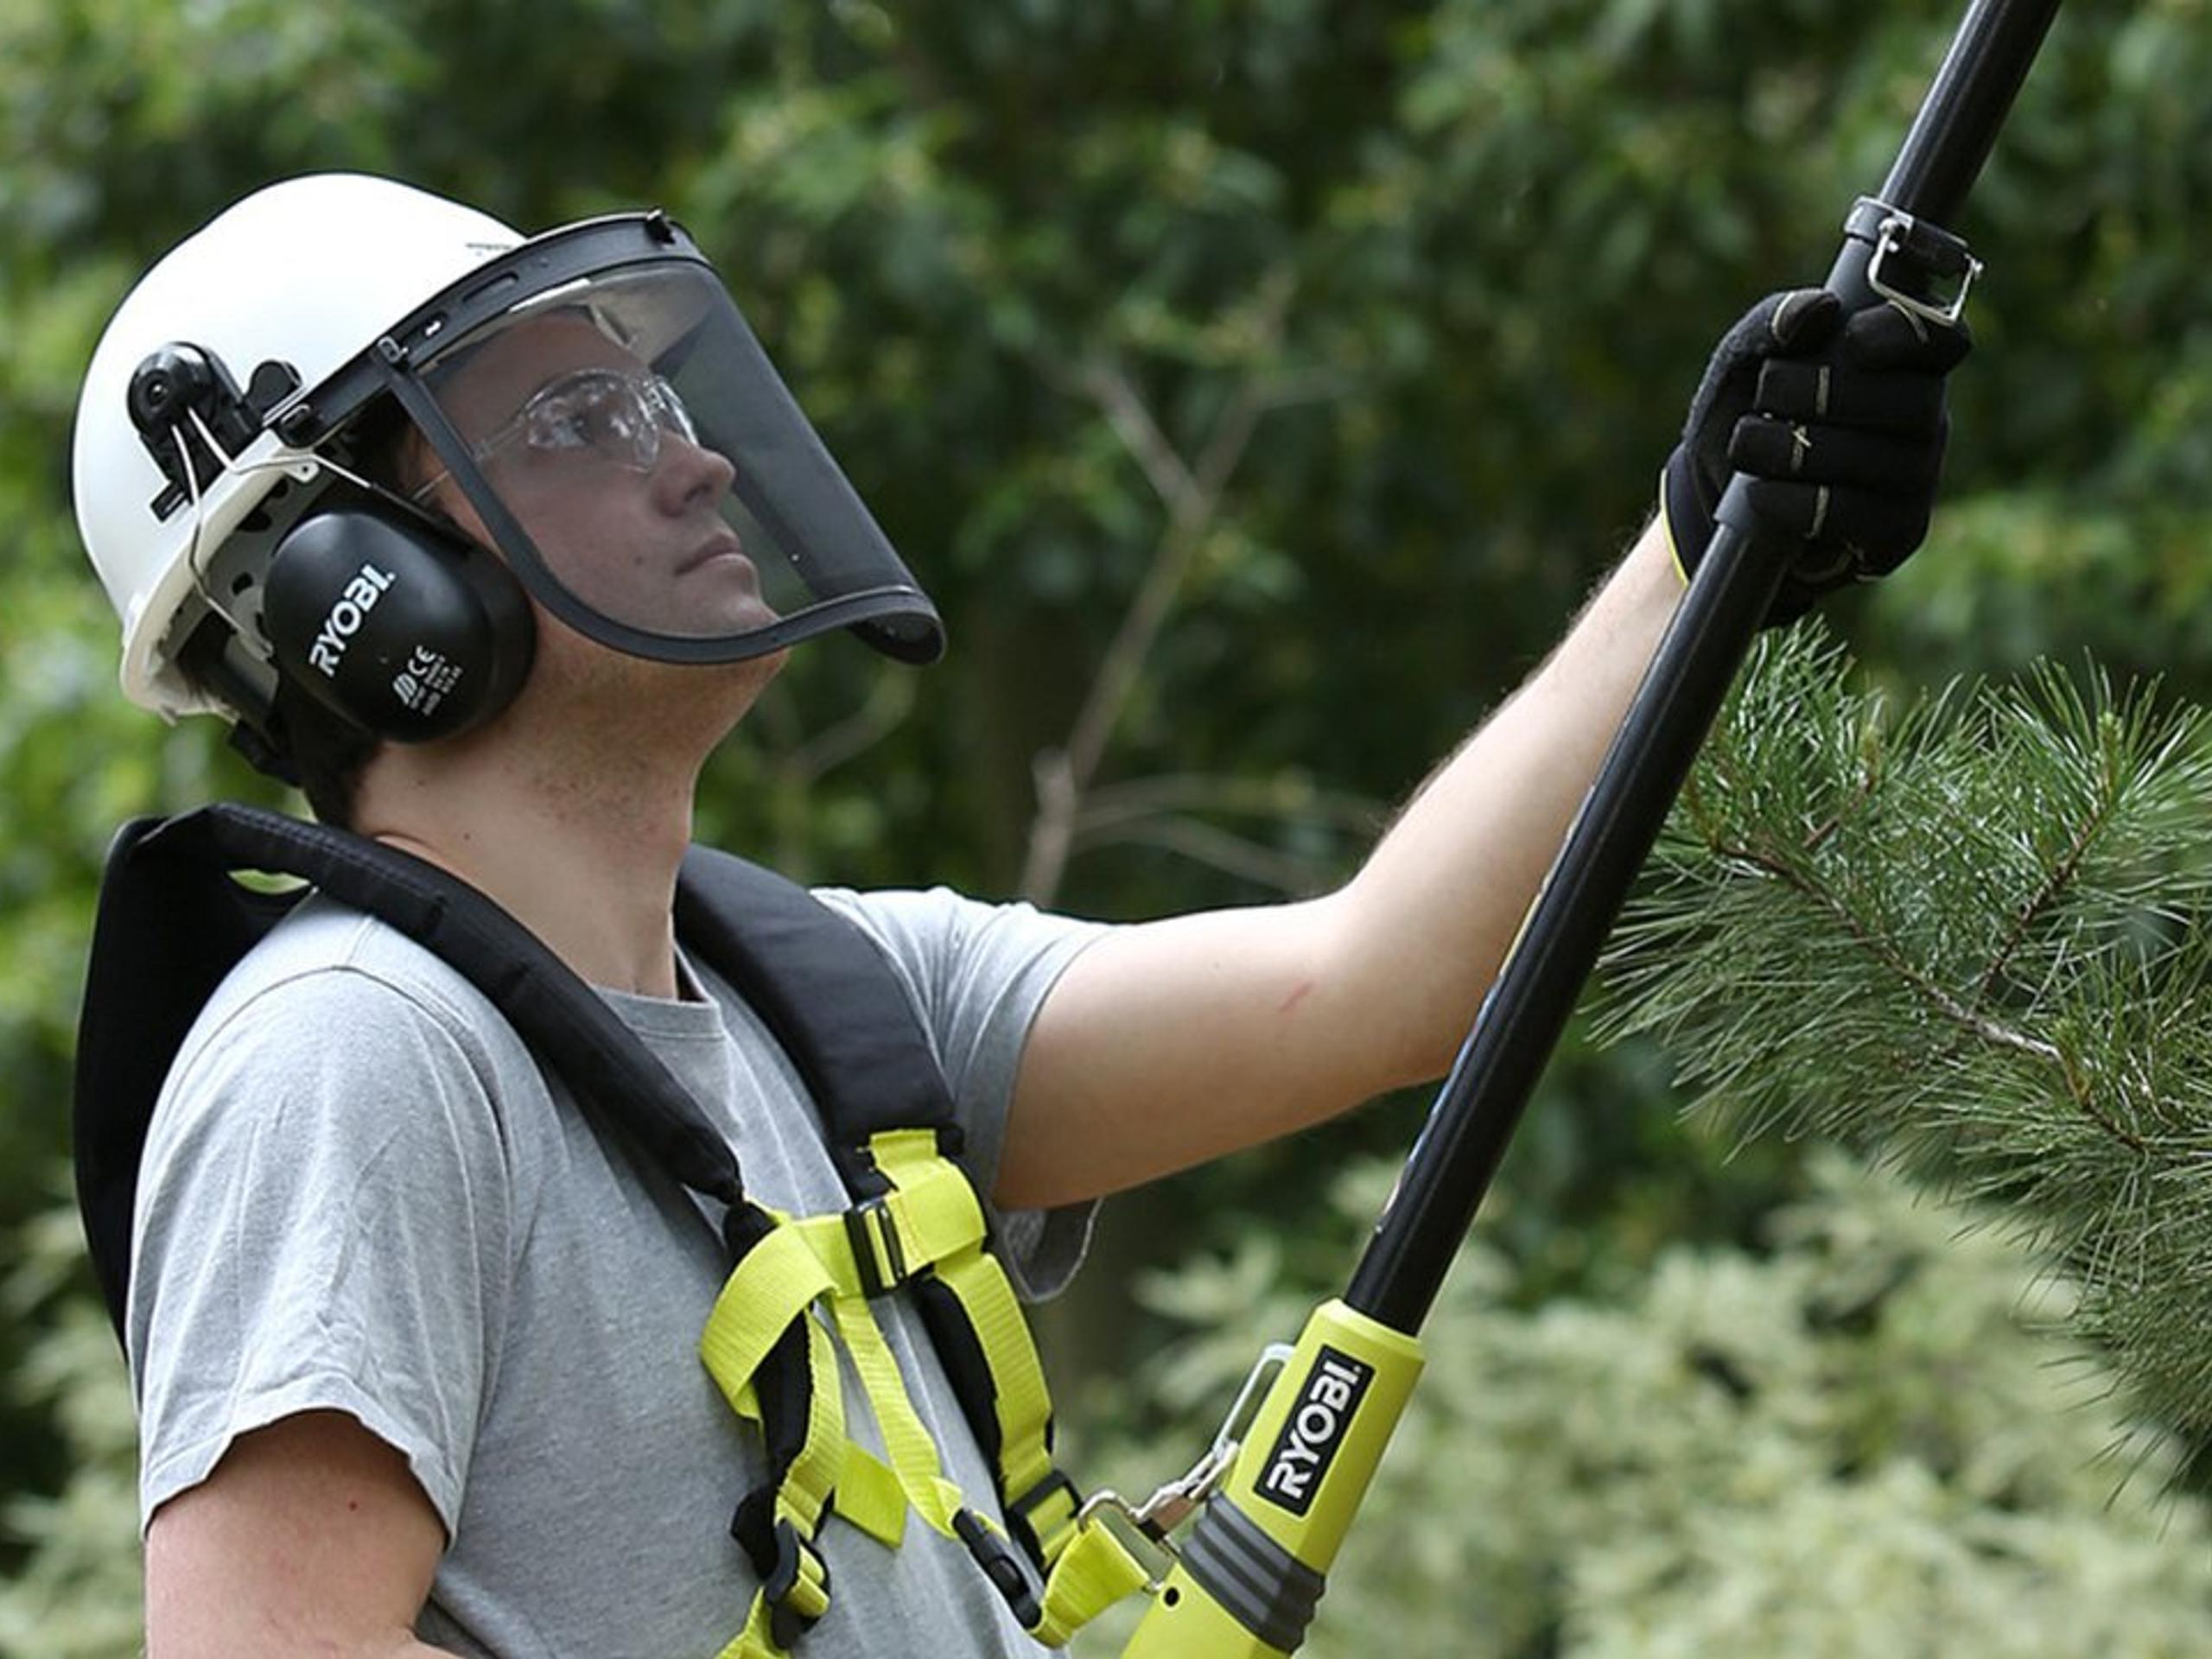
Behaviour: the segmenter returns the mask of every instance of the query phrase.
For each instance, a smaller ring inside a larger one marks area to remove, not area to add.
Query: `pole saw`
[[[1318,1307],[1294,1345],[1272,1344],[1260,1358],[1205,1458],[1141,1505],[1101,1492],[1085,1507],[1166,1558],[1125,1659],[1281,1659],[1300,1648],[1335,1557],[1422,1367],[1420,1332],[1607,934],[1784,577],[1790,546],[1762,532],[1741,474],[1723,493],[1713,535],[1516,941],[1438,1096],[1344,1294]],[[1843,246],[1825,282],[1852,310],[1887,302],[1942,327],[1955,323],[1980,265],[1946,226],[1957,215],[2046,34],[2058,0],[1973,0],[1878,195],[1860,198],[1846,216]],[[1195,1514],[1195,1523],[1179,1543],[1170,1535]]]

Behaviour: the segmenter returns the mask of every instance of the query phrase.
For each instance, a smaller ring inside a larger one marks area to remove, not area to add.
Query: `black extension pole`
[[[1718,526],[1510,956],[1439,1096],[1344,1297],[1351,1307],[1408,1335],[1418,1331],[1497,1172],[1516,1123],[1640,868],[1779,587],[1784,563],[1777,550],[1758,546],[1738,477],[1722,498]],[[1847,220],[1845,245],[1827,283],[1854,308],[1872,302],[1879,287],[1939,305],[1933,290],[1944,281],[1963,292],[1964,247],[1941,230],[1962,206],[2048,29],[2059,0],[1973,0],[1876,200],[1862,200]]]

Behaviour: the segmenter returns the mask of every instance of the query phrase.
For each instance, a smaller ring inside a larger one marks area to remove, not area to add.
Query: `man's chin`
[[[670,639],[681,641],[741,639],[784,620],[783,616],[753,589],[747,587],[731,591],[700,594],[693,601],[671,609],[664,614],[652,616],[636,625]]]

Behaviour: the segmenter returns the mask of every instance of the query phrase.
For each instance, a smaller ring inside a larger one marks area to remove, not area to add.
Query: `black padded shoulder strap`
[[[953,1131],[951,1102],[933,1049],[905,988],[876,944],[860,927],[780,875],[720,851],[695,846],[683,864],[674,912],[678,936],[720,973],[760,1015],[799,1071],[822,1115],[826,1135],[849,1185],[864,1185],[865,1163],[856,1168],[853,1156],[874,1134],[890,1128],[932,1128],[949,1136]]]
[[[172,1061],[197,1015],[229,969],[292,908],[298,894],[260,892],[194,868],[176,872],[173,850],[149,843],[164,822],[149,817],[128,823],[116,836],[106,861],[78,1033],[73,1082],[73,1145],[77,1192],[95,1275],[120,1334],[127,1287],[132,1213],[139,1165],[154,1104]]]
[[[484,894],[424,861],[356,836],[253,808],[220,804],[168,821],[139,820],[120,833],[106,863],[80,1027],[73,1109],[77,1185],[95,1271],[119,1331],[128,1279],[131,1215],[143,1147],[162,1083],[194,1018],[231,967],[292,907],[296,894],[273,895],[241,887],[230,873],[251,869],[294,876],[411,936],[478,986],[586,1106],[632,1135],[676,1179],[735,1207],[743,1201],[735,1156],[678,1083],[600,999],[533,935]]]

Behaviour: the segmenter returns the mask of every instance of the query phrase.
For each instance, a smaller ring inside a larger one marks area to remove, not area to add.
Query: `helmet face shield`
[[[606,270],[559,276],[469,327],[435,332],[429,345],[383,362],[385,377],[423,435],[408,492],[423,505],[483,526],[534,598],[565,622],[614,649],[665,661],[713,663],[757,656],[834,628],[850,627],[887,655],[922,663],[942,652],[938,614],[812,429],[709,266],[691,252],[639,259],[632,241]],[[510,291],[530,287],[526,246]],[[617,231],[621,220],[555,235]]]

